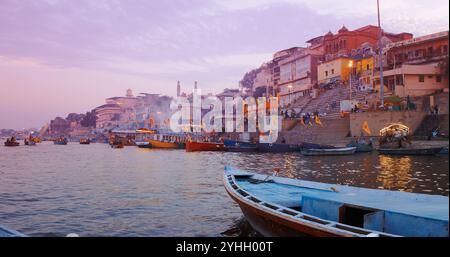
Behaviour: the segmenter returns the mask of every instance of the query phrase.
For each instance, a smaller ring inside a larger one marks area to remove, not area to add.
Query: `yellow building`
[[[370,85],[372,84],[371,80],[374,72],[374,58],[371,56],[366,58],[358,59],[354,60],[354,64],[356,73],[357,74],[362,85]]]
[[[340,58],[330,61],[325,62],[318,65],[318,83],[330,83],[328,82],[339,80],[344,81],[348,81],[349,77],[350,68],[349,67],[349,62],[353,59],[345,57],[340,57]]]

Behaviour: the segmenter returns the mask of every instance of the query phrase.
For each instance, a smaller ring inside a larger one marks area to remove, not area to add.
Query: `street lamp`
[[[353,64],[353,60],[350,60],[348,64],[349,70],[350,68],[349,77],[349,89],[350,87],[349,91],[350,90],[349,100],[351,100],[352,96],[352,72]]]

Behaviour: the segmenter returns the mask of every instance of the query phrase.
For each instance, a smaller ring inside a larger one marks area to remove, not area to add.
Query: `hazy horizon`
[[[344,25],[351,30],[370,24],[377,25],[376,0],[350,1],[341,2],[337,7],[335,1],[325,0],[310,1],[304,0],[239,0],[183,0],[161,1],[135,0],[100,0],[96,1],[82,0],[26,0],[22,1],[0,0],[0,128],[20,129],[33,127],[38,128],[57,116],[65,117],[70,112],[84,113],[104,103],[105,98],[125,95],[126,89],[131,88],[135,95],[144,92],[175,96],[177,80],[181,81],[182,91],[189,92],[196,80],[204,93],[217,93],[226,88],[236,88],[240,80],[246,72],[269,60],[274,52],[295,46],[305,46],[308,39],[325,34],[330,30],[334,33]],[[449,2],[442,0],[419,1],[381,0],[381,16],[383,29],[393,33],[410,32],[417,36],[448,30]]]

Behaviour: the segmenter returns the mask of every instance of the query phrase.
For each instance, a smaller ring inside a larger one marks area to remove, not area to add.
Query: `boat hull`
[[[67,142],[55,141],[54,140],[54,144],[57,145],[67,145]]]
[[[258,143],[257,146],[258,151],[261,152],[276,153],[280,153],[293,152],[300,151],[300,147],[298,145],[282,144],[276,144],[262,143]]]
[[[225,151],[227,150],[223,143],[219,143],[199,142],[188,142],[190,141],[186,142],[186,150],[187,152],[204,151]]]
[[[171,149],[179,149],[179,147],[177,143],[173,142],[165,142],[157,140],[153,140],[152,139],[148,140],[148,141],[153,148]]]
[[[351,155],[355,153],[356,149],[356,147],[345,147],[347,148],[343,148],[323,149],[303,149],[301,153],[306,156],[334,156],[347,155]]]
[[[255,152],[258,150],[256,144],[251,143],[232,140],[225,140],[224,143],[225,146],[229,152]]]
[[[237,197],[231,192],[227,190],[228,193],[233,200],[238,204],[246,219],[250,224],[254,230],[255,230],[260,234],[266,237],[300,237],[304,236],[327,237],[335,237],[339,236],[339,235],[326,231],[319,230],[312,227],[302,225],[279,217],[263,210],[258,209],[243,201],[238,197]]]
[[[18,142],[5,142],[4,145],[8,147],[11,147],[18,146],[21,144]]]
[[[440,148],[431,148],[411,149],[384,149],[382,148],[378,149],[379,154],[390,155],[435,155],[439,153],[442,149],[442,147],[438,147]]]

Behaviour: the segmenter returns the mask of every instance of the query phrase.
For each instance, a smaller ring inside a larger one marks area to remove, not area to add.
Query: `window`
[[[370,65],[368,63],[366,66],[366,70],[370,70]]]
[[[442,47],[442,51],[445,55],[448,51],[448,45],[443,45]]]
[[[332,69],[331,72],[331,74],[334,74],[334,69]]]
[[[432,56],[433,54],[433,47],[429,47],[428,50],[428,56]]]
[[[440,76],[436,76],[436,82],[441,83],[442,81],[442,77]]]
[[[327,78],[328,74],[328,71],[325,71],[325,75]]]
[[[425,76],[423,75],[419,75],[419,82],[424,82],[425,80]]]

